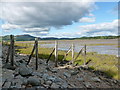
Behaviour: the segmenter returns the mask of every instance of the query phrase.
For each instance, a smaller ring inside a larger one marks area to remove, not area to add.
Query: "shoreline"
[[[116,88],[120,87],[120,84],[120,83],[119,81],[106,76],[107,75],[103,76],[105,75],[101,72],[93,70],[87,67],[85,67],[77,66],[73,68],[73,66],[69,65],[68,66],[64,66],[54,67],[54,62],[50,61],[48,65],[45,64],[45,59],[40,59],[39,57],[39,67],[37,71],[35,69],[35,59],[33,56],[32,59],[30,63],[26,68],[30,67],[28,68],[31,70],[33,70],[32,75],[33,76],[24,76],[26,77],[21,76],[21,73],[18,73],[17,68],[20,69],[20,67],[16,67],[16,69],[14,70],[7,69],[4,67],[2,68],[3,70],[2,82],[4,82],[7,78],[7,81],[3,87],[4,88],[13,88],[11,87],[18,88],[100,88],[104,86],[106,88]],[[26,56],[20,55],[16,53],[15,55],[15,59],[18,63],[20,61],[21,63],[21,60],[24,61],[28,60],[28,55]],[[5,51],[4,45],[3,47],[3,53],[4,55],[2,61],[4,61],[6,56],[5,52],[7,50],[7,46]],[[10,83],[14,83],[12,85],[12,87]],[[5,64],[6,63],[3,63],[3,67]],[[23,65],[21,69],[25,68],[23,67]],[[118,85],[115,83],[119,83]],[[26,83],[23,82],[26,81]],[[56,81],[57,80],[59,81]],[[31,83],[28,83],[29,82]]]

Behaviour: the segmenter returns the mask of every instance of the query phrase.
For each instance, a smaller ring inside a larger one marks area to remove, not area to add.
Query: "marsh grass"
[[[91,61],[88,65],[91,69],[98,70],[103,72],[107,75],[115,79],[120,79],[119,76],[118,68],[120,64],[120,61],[118,64],[118,60],[119,58],[114,55],[100,54],[99,54],[95,52],[87,52],[86,61],[92,60]],[[16,41],[15,46],[21,46],[25,48],[18,49],[19,53],[23,53],[24,54],[30,55],[33,48],[33,43],[35,42],[29,43],[21,43],[17,42]],[[39,58],[44,59],[48,59],[49,56],[53,49],[54,48],[43,48],[39,46]],[[84,59],[84,55],[80,55],[74,63],[76,64],[83,65]],[[58,53],[59,57],[58,55],[58,60],[60,61],[62,60],[64,56],[66,51],[64,51],[60,50]],[[66,59],[67,60],[69,61],[73,59],[72,58],[71,52],[70,52]],[[54,53],[50,59],[50,60],[54,61],[55,57],[54,59]],[[77,54],[75,51],[75,56],[76,58]]]
[[[88,44],[88,46],[95,46],[106,45],[116,45],[118,44],[106,43],[100,43],[96,44]]]

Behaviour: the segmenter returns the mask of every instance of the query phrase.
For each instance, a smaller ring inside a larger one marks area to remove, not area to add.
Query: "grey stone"
[[[14,81],[15,85],[14,86],[18,87],[16,88],[21,88],[21,86],[23,82],[24,79],[22,78],[23,79],[20,78],[16,78],[18,79],[14,79]]]
[[[53,81],[54,82],[56,78],[54,76],[50,76],[46,78],[48,79],[47,80]]]
[[[44,84],[45,81],[41,78],[39,79],[41,82],[41,84]]]
[[[33,76],[37,76],[42,77],[42,74],[38,72],[33,72],[32,74]]]
[[[92,80],[92,81],[96,82],[100,82],[101,80],[97,77],[91,78]]]
[[[47,85],[51,85],[52,83],[52,81],[46,81],[45,84]]]
[[[28,76],[32,75],[33,72],[31,68],[28,67],[23,64],[21,66],[20,64],[19,70],[19,74],[22,76]]]
[[[47,80],[47,77],[49,77],[49,75],[45,73],[42,75],[42,78],[45,80]]]
[[[68,84],[69,83],[65,82],[63,83],[62,83],[61,87],[64,88],[68,88]]]
[[[86,82],[84,83],[85,87],[89,88],[87,87],[91,87],[91,84],[89,82]]]
[[[12,64],[9,63],[5,64],[2,68],[10,69],[11,70],[15,70],[17,68],[15,66],[11,66],[11,65]]]
[[[51,88],[59,88],[60,86],[58,84],[54,83],[52,83]]]
[[[27,81],[27,84],[29,84],[33,86],[39,86],[41,83],[39,79],[34,77],[29,77]]]
[[[117,84],[117,81],[115,80],[112,81],[116,84]]]
[[[71,76],[72,75],[66,72],[63,73],[63,74],[66,78],[70,78]]]
[[[22,64],[27,65],[27,62],[24,60],[20,60],[18,61],[20,65]]]
[[[51,68],[47,66],[46,69],[46,70],[51,71]]]
[[[6,82],[2,88],[10,88],[11,82]]]
[[[80,72],[76,71],[73,71],[75,70],[71,71],[71,75],[76,75]]]
[[[60,78],[56,77],[54,82],[61,82],[64,81]]]
[[[25,79],[22,81],[22,85],[27,85],[28,81],[27,83],[27,79]]]
[[[77,80],[82,81],[84,81],[84,79],[80,77],[81,78],[77,78]]]
[[[51,72],[53,73],[57,73],[57,69],[52,69]]]

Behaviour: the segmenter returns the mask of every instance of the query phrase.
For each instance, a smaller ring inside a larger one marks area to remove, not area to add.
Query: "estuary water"
[[[112,40],[108,39],[110,40],[59,40],[58,43],[58,49],[61,50],[68,50],[69,48],[72,44],[73,42],[75,47],[75,52],[79,52],[82,47],[84,47],[85,43],[87,46],[87,52],[96,52],[100,54],[105,54],[114,55],[118,56],[118,50],[120,50],[120,48],[118,48],[118,40],[116,39],[110,39]],[[55,45],[54,41],[45,41],[44,40],[45,44],[40,44],[41,47],[50,48],[54,48]]]

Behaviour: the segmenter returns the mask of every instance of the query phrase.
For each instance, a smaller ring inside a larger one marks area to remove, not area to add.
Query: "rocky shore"
[[[38,66],[39,64],[38,70],[35,70],[35,59],[33,56],[29,65],[26,65],[27,61],[29,57],[28,55],[23,55],[16,52],[15,54],[15,58],[14,67],[11,66],[10,63],[5,63],[8,46],[3,46],[2,49],[2,54],[1,58],[2,62],[2,88],[120,88],[120,82],[119,80],[115,80],[111,78],[108,77],[101,72],[95,71],[87,67],[77,66],[66,65],[57,67],[54,67],[55,62],[50,61],[49,64],[44,63],[47,61],[44,59],[39,59],[38,62]],[[18,48],[17,46],[16,48]]]

